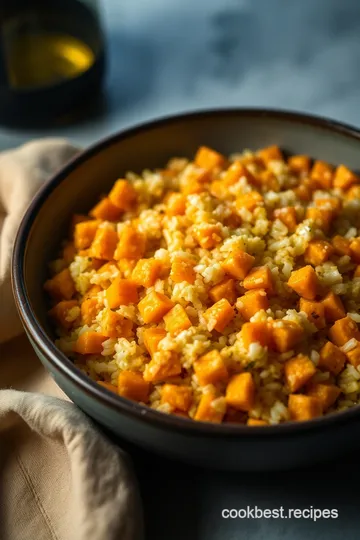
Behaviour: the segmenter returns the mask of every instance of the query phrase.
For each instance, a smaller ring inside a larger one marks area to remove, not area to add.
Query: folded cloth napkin
[[[80,150],[61,139],[45,139],[25,144],[17,149],[0,154],[0,389],[0,441],[0,538],[7,540],[135,540],[142,538],[142,523],[139,497],[135,479],[127,456],[96,431],[90,420],[68,399],[39,365],[22,331],[11,294],[10,277],[11,253],[17,229],[23,213],[39,187],[58,169]],[[21,390],[3,389],[10,386]]]

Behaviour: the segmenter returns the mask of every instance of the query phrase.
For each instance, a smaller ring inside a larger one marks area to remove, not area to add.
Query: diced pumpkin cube
[[[255,259],[252,255],[240,250],[238,250],[233,252],[222,262],[222,266],[226,273],[239,280],[243,280],[253,266]]]
[[[82,323],[85,325],[91,326],[98,313],[99,309],[99,304],[98,300],[95,296],[85,299],[81,304],[81,313]]]
[[[156,323],[160,322],[164,315],[170,311],[174,307],[174,303],[165,295],[157,292],[153,290],[149,293],[139,302],[138,307],[140,313],[143,319],[145,324],[152,323]]]
[[[185,257],[176,256],[173,261],[171,267],[170,277],[174,283],[180,283],[184,281],[193,284],[196,278],[196,273],[194,269],[195,261]]]
[[[251,344],[256,342],[265,347],[269,345],[270,335],[268,326],[266,322],[250,322],[243,324],[240,333],[244,346],[247,350]]]
[[[84,221],[89,221],[89,216],[84,214],[73,214],[71,220],[70,234],[71,236],[74,234],[76,225]]]
[[[298,324],[292,321],[284,320],[276,321],[270,326],[271,334],[271,340],[274,347],[277,352],[283,353],[291,350],[300,342],[303,337],[303,331],[302,327]]]
[[[97,381],[97,383],[108,390],[117,394],[118,394],[118,387],[112,384],[105,381]]]
[[[172,309],[165,314],[163,318],[165,323],[165,328],[172,336],[176,336],[183,331],[186,330],[192,326],[192,324],[184,308],[180,304],[176,304]]]
[[[337,375],[343,370],[346,360],[346,355],[335,345],[328,340],[319,352],[320,356],[318,363],[318,367],[325,370],[329,371],[335,375]]]
[[[123,305],[128,305],[133,303],[137,303],[138,297],[137,287],[136,283],[131,280],[127,279],[123,279],[119,276],[114,279],[111,285],[107,289],[105,293],[109,309],[115,309]]]
[[[108,228],[98,228],[95,235],[94,239],[91,245],[91,255],[97,259],[108,260],[113,260],[114,254],[118,241],[118,235],[116,231],[112,229]]]
[[[228,378],[228,371],[226,366],[218,350],[212,350],[204,355],[194,362],[194,369],[196,376],[197,374],[198,381],[201,386],[205,386],[209,384],[215,384],[219,382],[226,381]]]
[[[255,267],[248,273],[243,282],[243,287],[248,290],[257,289],[264,289],[271,293],[273,286],[272,275],[270,270],[268,266],[261,266],[259,267]]]
[[[330,384],[312,383],[307,391],[307,395],[318,399],[321,404],[322,410],[324,412],[332,406],[338,398],[341,392],[340,388],[334,385]]]
[[[150,362],[146,366],[144,372],[144,380],[155,383],[167,380],[171,378],[181,374],[182,368],[180,360],[178,356],[175,352],[169,351],[157,351],[153,356]]]
[[[329,189],[332,187],[333,179],[333,170],[332,166],[325,162],[317,159],[312,167],[310,177],[316,187],[320,189]]]
[[[282,207],[284,208],[279,208],[274,210],[274,218],[279,220],[288,228],[289,232],[294,232],[297,226],[297,216],[296,211],[294,207]]]
[[[54,300],[70,300],[76,291],[74,283],[68,267],[57,274],[52,278],[46,281],[44,287],[45,291],[49,293]]]
[[[116,262],[118,268],[119,268],[120,272],[124,278],[131,278],[133,270],[134,270],[137,261],[134,259],[123,258],[117,261]]]
[[[308,207],[306,211],[306,219],[312,220],[319,229],[321,229],[326,235],[329,231],[334,217],[334,212],[332,209],[321,207],[317,207]]]
[[[74,346],[74,352],[84,355],[89,354],[101,354],[103,350],[103,342],[107,340],[107,337],[100,333],[93,331],[86,331],[81,334],[77,339]]]
[[[263,206],[264,202],[262,195],[256,191],[251,191],[251,192],[238,196],[236,200],[236,208],[240,211],[243,207],[252,213],[258,206]]]
[[[348,189],[344,195],[344,197],[348,200],[356,200],[360,199],[360,185],[354,185]]]
[[[291,171],[292,172],[296,174],[302,175],[306,175],[310,172],[311,161],[308,155],[294,155],[290,157],[288,159],[288,164]]]
[[[131,336],[133,324],[131,320],[125,318],[124,316],[109,309],[107,309],[102,317],[101,324],[101,328],[102,334],[110,338],[127,337]]]
[[[237,300],[236,306],[239,312],[244,319],[248,321],[258,312],[261,310],[267,310],[269,307],[269,303],[265,289],[254,289],[247,292]]]
[[[295,392],[298,390],[310,380],[316,372],[316,368],[314,364],[309,357],[301,354],[290,359],[285,362],[284,367],[284,374],[285,380],[290,392]]]
[[[254,177],[251,173],[246,167],[246,166],[239,161],[234,161],[225,172],[221,180],[221,181],[225,186],[229,186],[233,185],[238,182],[239,179],[243,177],[251,184],[257,183]]]
[[[262,159],[265,164],[267,164],[272,161],[283,161],[283,157],[282,153],[280,149],[277,145],[271,145],[271,146],[261,149],[258,153],[259,157]]]
[[[339,198],[335,197],[328,197],[324,198],[317,198],[314,200],[315,206],[332,211],[334,215],[338,215],[340,213],[342,206],[341,200]]]
[[[230,278],[225,278],[225,279],[210,289],[209,293],[210,299],[215,303],[224,298],[228,300],[230,304],[234,304],[236,300],[236,292],[235,283],[234,279]]]
[[[137,198],[137,194],[134,188],[128,181],[123,179],[117,180],[109,194],[109,198],[112,203],[118,208],[122,211],[126,211],[131,209]]]
[[[249,418],[247,421],[247,425],[250,426],[265,426],[269,424],[265,421],[260,419]]]
[[[266,191],[270,191],[279,192],[280,190],[280,186],[279,182],[277,178],[272,171],[268,170],[264,170],[259,173],[257,177],[258,181],[263,187]]]
[[[188,386],[181,386],[170,384],[164,384],[161,389],[161,403],[168,403],[173,409],[185,412],[189,411],[192,401],[192,388]]]
[[[337,235],[332,238],[332,245],[336,254],[340,256],[344,256],[345,255],[350,256],[351,254],[350,245],[351,241],[350,240],[339,235]]]
[[[125,226],[121,232],[120,237],[114,256],[114,260],[129,259],[133,259],[138,260],[144,255],[146,244],[145,236],[134,228],[131,224]]]
[[[194,159],[195,165],[204,169],[211,170],[223,166],[225,162],[224,156],[217,152],[205,146],[201,146],[198,150],[196,154]]]
[[[218,244],[222,241],[222,235],[221,230],[219,225],[215,224],[202,224],[194,226],[193,231],[193,235],[198,244],[204,249],[210,250],[214,248]]]
[[[360,265],[358,265],[355,270],[353,277],[356,278],[360,278]]]
[[[63,300],[56,304],[49,312],[50,317],[61,327],[67,330],[69,330],[76,325],[79,319],[80,311],[77,300]]]
[[[232,376],[226,388],[226,401],[228,405],[238,410],[245,411],[249,411],[253,408],[255,400],[255,385],[251,372],[246,372],[238,374]]]
[[[185,214],[186,206],[186,197],[183,193],[175,192],[170,194],[166,201],[166,216],[171,217]]]
[[[333,343],[339,347],[343,345],[353,338],[360,340],[360,333],[357,324],[348,316],[343,318],[336,321],[329,331],[329,337]]]
[[[207,327],[209,331],[214,329],[218,331],[218,332],[222,332],[235,316],[234,310],[230,303],[226,299],[222,299],[214,304],[204,312],[204,317],[207,323]]]
[[[360,344],[358,341],[356,345],[356,346],[349,351],[346,352],[346,355],[350,363],[356,368],[360,365]]]
[[[357,238],[356,238],[350,243],[350,247],[351,257],[357,264],[360,264],[360,237]]]
[[[132,371],[123,371],[119,373],[118,382],[118,391],[119,395],[132,400],[145,403],[148,401],[150,387],[149,382],[145,381],[141,373]]]
[[[132,280],[140,286],[147,288],[151,287],[155,284],[156,280],[160,278],[162,271],[162,263],[158,259],[152,258],[147,259],[141,259],[137,262],[135,267],[132,273]]]
[[[312,266],[308,265],[303,267],[298,270],[293,271],[287,283],[289,287],[295,291],[298,295],[303,297],[309,300],[314,300],[316,296],[317,292],[318,280],[317,276]]]
[[[341,300],[337,295],[330,291],[321,301],[324,307],[325,318],[329,322],[333,322],[339,319],[344,318],[346,314],[344,306]]]
[[[88,221],[82,221],[76,224],[74,234],[74,240],[75,248],[79,250],[85,249],[89,248],[95,236],[97,230],[101,222],[98,220],[90,220]]]
[[[296,196],[296,197],[302,201],[307,202],[311,200],[312,196],[313,186],[311,185],[311,181],[307,178],[303,178],[299,183],[297,187],[293,190]]]
[[[210,180],[210,176],[208,171],[204,170],[197,171],[193,170],[194,171],[187,172],[181,179],[180,186],[181,192],[185,198],[189,195],[202,193],[207,190],[207,186],[206,182]]]
[[[290,415],[291,419],[295,421],[305,421],[313,419],[322,415],[322,406],[320,401],[316,397],[308,396],[300,394],[290,394],[288,401],[288,408]]]
[[[222,180],[216,180],[212,181],[209,187],[209,191],[212,196],[217,198],[218,199],[222,200],[226,200],[228,196],[229,195],[227,186],[224,184]]]
[[[104,197],[90,212],[89,215],[96,219],[113,222],[117,222],[120,218],[122,212],[118,207],[114,205],[108,197]]]
[[[101,292],[103,289],[98,285],[92,285],[87,291],[84,296],[82,300],[86,300],[90,298],[96,297],[100,291]]]
[[[74,259],[76,254],[76,249],[74,243],[70,242],[69,242],[64,246],[62,255],[65,262],[68,266]]]
[[[202,395],[196,412],[193,420],[199,421],[217,423],[221,423],[223,419],[225,412],[215,407],[213,404],[216,403],[216,395],[212,393],[207,393]]]
[[[299,311],[304,312],[310,322],[314,324],[318,329],[324,328],[326,324],[325,321],[325,311],[324,306],[322,302],[310,301],[300,297]]]
[[[342,164],[337,167],[335,172],[333,184],[334,188],[338,188],[343,190],[347,190],[353,185],[359,182],[358,178],[352,171]]]
[[[332,246],[329,242],[322,240],[313,240],[309,242],[309,243],[305,251],[304,258],[305,262],[314,266],[320,265],[324,262],[326,262],[329,258],[333,254],[334,250]]]
[[[158,350],[158,346],[160,342],[166,335],[166,330],[162,328],[148,328],[144,330],[143,335],[144,345],[150,355],[153,356]]]

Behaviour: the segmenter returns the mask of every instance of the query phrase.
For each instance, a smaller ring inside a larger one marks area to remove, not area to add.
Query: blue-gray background
[[[103,17],[108,40],[109,64],[106,83],[107,109],[103,114],[81,125],[48,131],[19,131],[0,129],[0,147],[11,147],[30,138],[46,135],[64,135],[83,145],[94,142],[100,137],[135,123],[158,116],[191,109],[221,106],[260,106],[290,108],[328,116],[360,126],[360,1],[354,0],[103,0]],[[139,454],[135,461],[143,495],[148,536],[152,540],[293,540],[338,539],[342,533],[349,540],[359,539],[358,487],[360,478],[356,459],[345,460],[333,467],[277,475],[223,474],[191,470],[181,465],[173,465]],[[311,507],[339,509],[339,519],[314,522],[305,519],[277,520],[221,520],[221,508],[243,508],[248,505],[270,508],[304,508]]]

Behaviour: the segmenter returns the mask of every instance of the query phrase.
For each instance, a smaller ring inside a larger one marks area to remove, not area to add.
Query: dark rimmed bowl
[[[100,194],[109,190],[114,180],[129,170],[140,171],[146,168],[162,167],[171,156],[193,156],[198,146],[205,143],[227,155],[245,148],[255,149],[276,143],[288,152],[309,154],[313,157],[335,163],[345,163],[354,170],[360,169],[360,132],[351,127],[328,120],[284,111],[247,109],[231,109],[185,114],[153,122],[116,134],[86,150],[51,179],[36,196],[23,219],[15,243],[12,273],[14,293],[19,313],[30,341],[41,361],[68,396],[86,413],[115,436],[127,439],[135,444],[169,457],[205,466],[234,470],[266,470],[287,469],[323,461],[335,457],[344,450],[360,446],[360,407],[306,422],[264,427],[253,427],[199,423],[155,411],[109,392],[85,376],[53,344],[53,334],[46,315],[47,307],[43,289],[48,261],[52,259],[61,240],[65,236],[72,213],[86,212],[95,202]]]

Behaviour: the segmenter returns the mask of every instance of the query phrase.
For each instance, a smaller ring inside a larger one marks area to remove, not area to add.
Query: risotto
[[[156,410],[200,421],[258,426],[310,419],[354,406],[360,401],[360,196],[360,179],[342,163],[336,167],[319,160],[314,162],[306,155],[285,156],[276,145],[255,152],[247,151],[227,157],[203,145],[192,160],[174,157],[160,170],[145,170],[140,176],[131,172],[115,182],[111,190],[85,215],[74,215],[68,239],[64,241],[57,259],[50,263],[51,276],[44,285],[52,304],[49,313],[56,328],[56,344],[79,368],[105,388]]]

